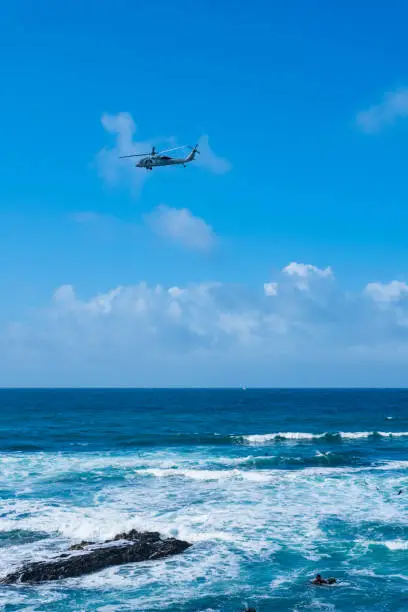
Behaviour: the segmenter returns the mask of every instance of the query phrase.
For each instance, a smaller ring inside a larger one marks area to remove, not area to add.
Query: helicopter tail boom
[[[194,160],[196,154],[199,153],[198,149],[198,145],[193,146],[195,147],[191,147],[192,149],[191,153],[188,154],[190,155],[187,155],[184,161],[187,163]]]

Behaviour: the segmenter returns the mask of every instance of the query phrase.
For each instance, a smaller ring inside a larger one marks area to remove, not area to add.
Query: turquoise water
[[[194,544],[184,555],[162,561],[111,568],[86,577],[38,586],[0,586],[1,610],[178,611],[238,611],[250,604],[258,611],[408,611],[408,392],[402,391],[34,391],[0,391],[0,576],[27,561],[49,558],[81,539],[103,540],[130,528],[152,529],[188,540]],[[314,587],[309,580],[318,572],[339,579],[335,587]]]

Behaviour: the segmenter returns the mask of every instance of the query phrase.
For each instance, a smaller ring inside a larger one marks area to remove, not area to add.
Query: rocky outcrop
[[[26,583],[36,583],[59,580],[66,578],[77,577],[95,572],[111,566],[158,559],[182,553],[192,544],[172,538],[162,539],[159,533],[153,532],[140,532],[133,530],[127,533],[118,534],[113,540],[108,540],[101,544],[83,541],[79,544],[71,546],[70,553],[65,553],[49,561],[30,563],[10,574],[0,581],[3,584]]]

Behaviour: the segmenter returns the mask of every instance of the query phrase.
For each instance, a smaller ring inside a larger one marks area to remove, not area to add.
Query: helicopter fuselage
[[[136,167],[143,168],[147,170],[151,170],[155,167],[163,166],[178,165],[185,165],[190,162],[194,160],[197,152],[197,147],[194,147],[191,153],[184,158],[174,158],[169,156],[161,155],[153,155],[142,158],[136,165]]]
[[[193,147],[190,145],[191,151],[185,158],[175,158],[162,154],[172,151],[185,148],[185,146],[175,147],[163,151],[157,152],[154,146],[152,148],[152,152],[149,154],[133,154],[121,156],[119,157],[122,158],[141,157],[142,159],[134,165],[139,168],[144,168],[151,171],[154,167],[176,165],[182,165],[184,166],[195,159],[195,155],[200,152],[198,150],[198,144]]]
[[[187,164],[189,160],[181,158],[173,158],[165,156],[155,156],[153,157],[148,157],[144,158],[137,163],[135,167],[144,168],[150,170],[154,167],[163,166]]]

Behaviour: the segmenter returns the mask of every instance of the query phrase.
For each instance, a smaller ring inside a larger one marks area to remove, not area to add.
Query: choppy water
[[[408,611],[408,391],[236,391],[0,391],[0,576],[28,560],[45,559],[82,539],[105,539],[129,528],[152,529],[189,540],[195,544],[184,555],[161,561],[113,568],[89,576],[46,585],[0,587],[0,608],[6,610],[87,610],[108,612],[127,610],[214,611],[240,611],[246,603],[260,611]],[[309,581],[316,572],[339,578],[335,587],[313,587]]]

